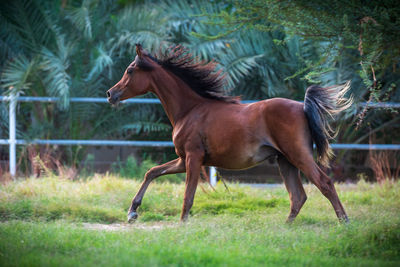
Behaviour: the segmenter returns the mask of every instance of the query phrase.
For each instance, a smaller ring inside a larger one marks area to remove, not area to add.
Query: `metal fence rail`
[[[174,147],[173,142],[169,141],[135,141],[113,140],[82,140],[60,139],[54,140],[40,139],[26,140],[16,139],[15,142],[16,145],[28,145],[32,144],[43,145],[63,145],[67,146],[74,145],[97,146],[122,146],[145,147]],[[330,144],[331,148],[337,150],[343,150],[347,149],[358,150],[400,150],[400,144],[350,144],[343,143],[339,144]],[[8,139],[0,139],[0,145],[10,145],[10,140]]]
[[[60,99],[57,97],[43,97],[21,96],[16,97],[17,102],[56,102]],[[368,103],[364,102],[359,104],[360,107],[363,107],[367,105],[371,108],[396,108],[394,109],[400,108],[400,103],[390,102],[372,102]],[[71,97],[68,102],[79,103],[108,103],[107,98],[87,97]],[[133,104],[161,104],[160,100],[155,98],[133,98],[122,101],[122,103]],[[0,96],[0,102],[5,101],[10,101],[13,96]],[[241,102],[245,104],[258,102],[260,100],[242,100]]]
[[[49,140],[45,139],[45,140],[41,139],[25,140],[18,139],[14,141],[16,145],[28,145],[32,144],[45,145],[67,145],[65,146],[74,145],[101,146],[126,146],[149,147],[174,147],[173,142],[167,141],[135,141],[113,140],[75,140],[67,139]],[[0,145],[10,145],[10,141],[7,139],[0,139]]]
[[[22,96],[18,96],[14,98],[16,98],[17,102],[56,102],[60,100],[60,98],[56,97],[42,97]],[[108,103],[107,99],[106,98],[84,97],[71,97],[70,99],[69,97],[69,102],[80,103]],[[161,103],[159,99],[153,98],[133,98],[121,101],[121,103],[138,104],[159,104]],[[11,96],[0,96],[0,102],[3,101],[11,101],[13,97]]]
[[[49,145],[77,145],[100,146],[106,146],[110,145],[115,146],[126,146],[149,147],[174,147],[173,143],[169,141],[134,141],[112,140],[42,140],[38,139],[30,140],[26,140],[16,139],[16,108],[17,102],[56,102],[60,99],[56,97],[44,97],[18,96],[12,95],[10,96],[0,96],[0,102],[4,101],[9,102],[9,139],[0,139],[0,145],[9,145],[9,162],[10,174],[14,177],[16,173],[16,145],[26,145],[30,144]],[[400,144],[333,144],[330,146],[334,149],[376,150],[400,150]],[[79,97],[71,97],[68,101],[75,103],[108,103],[107,99],[103,98]],[[133,104],[161,104],[160,100],[151,98],[135,98],[122,101],[122,103]],[[400,108],[400,103],[386,102],[384,103],[368,103],[369,108]],[[252,103],[258,101],[252,100],[243,100],[242,103]],[[210,179],[214,180],[216,175],[210,175]],[[361,103],[361,107],[367,105],[367,103]],[[216,171],[215,169],[211,169],[211,173]]]

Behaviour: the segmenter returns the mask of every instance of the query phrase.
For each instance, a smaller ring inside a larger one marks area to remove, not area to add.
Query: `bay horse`
[[[353,102],[343,96],[349,89],[349,82],[343,85],[324,88],[314,85],[306,89],[304,103],[284,98],[274,98],[249,104],[241,104],[239,98],[223,95],[224,75],[217,71],[215,62],[199,62],[184,47],[176,46],[168,49],[157,58],[152,56],[137,43],[135,60],[128,66],[121,80],[106,92],[109,103],[114,105],[123,100],[150,92],[154,93],[160,100],[173,128],[173,141],[178,158],[164,164],[151,168],[146,174],[139,190],[133,199],[128,212],[128,222],[132,222],[138,217],[137,210],[149,185],[153,180],[162,175],[187,172],[183,205],[180,219],[185,222],[192,206],[202,166],[214,166],[226,169],[245,169],[254,166],[271,157],[277,158],[279,169],[290,198],[290,212],[286,222],[293,222],[307,198],[301,181],[300,170],[312,182],[331,203],[340,221],[349,221],[346,213],[339,199],[333,183],[313,159],[313,142],[316,145],[318,160],[321,165],[327,166],[329,158],[332,153],[328,141],[332,130],[328,123],[328,117],[345,109]]]

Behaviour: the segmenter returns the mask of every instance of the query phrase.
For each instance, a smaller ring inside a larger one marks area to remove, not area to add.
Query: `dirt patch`
[[[86,229],[92,230],[105,231],[124,231],[137,229],[144,230],[160,230],[166,228],[170,228],[178,226],[176,225],[178,224],[166,223],[145,224],[139,223],[132,223],[134,224],[122,223],[105,224],[95,223],[82,223],[81,225]]]

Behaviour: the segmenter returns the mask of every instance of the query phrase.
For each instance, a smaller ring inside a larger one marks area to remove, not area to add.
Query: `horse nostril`
[[[110,92],[108,90],[106,93],[108,98],[112,97],[111,96]]]

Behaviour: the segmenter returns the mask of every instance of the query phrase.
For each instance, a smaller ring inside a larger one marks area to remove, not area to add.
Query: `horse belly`
[[[260,163],[273,154],[271,149],[269,153],[261,143],[254,144],[248,143],[233,143],[220,145],[209,151],[205,160],[205,165],[218,167],[226,169],[246,169],[254,166]]]

